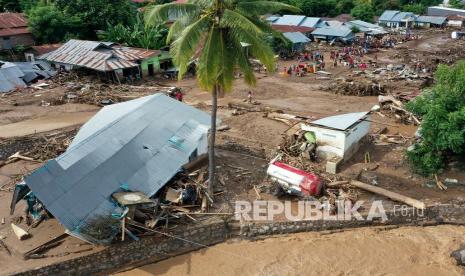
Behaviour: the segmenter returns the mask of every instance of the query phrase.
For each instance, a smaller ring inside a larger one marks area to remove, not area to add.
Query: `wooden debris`
[[[437,187],[441,190],[447,190],[447,186],[446,186],[438,179],[437,174],[434,174],[435,179]]]
[[[253,188],[257,196],[257,199],[259,200],[263,199],[262,198],[259,191],[258,190],[254,184],[253,187]]]
[[[18,226],[12,223],[11,222],[11,227],[14,233],[17,237],[19,240],[23,240],[28,238],[29,236],[30,238],[30,234]]]
[[[401,202],[409,205],[414,207],[418,209],[425,209],[425,205],[423,202],[394,192],[389,191],[385,189],[364,183],[359,181],[353,180],[351,182],[350,180],[350,185],[354,186],[361,189],[377,194],[387,197],[395,201]]]

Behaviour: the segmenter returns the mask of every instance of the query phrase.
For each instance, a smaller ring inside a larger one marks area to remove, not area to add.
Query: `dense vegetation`
[[[130,0],[0,0],[0,10],[26,13],[30,21],[30,27],[40,43],[51,43],[64,41],[70,38],[91,39],[96,39],[99,33],[103,32],[103,36],[107,39],[133,46],[150,48],[164,46],[164,42],[149,43],[148,39],[165,39],[167,30],[160,26],[148,28],[143,27],[138,20],[138,9],[144,4],[135,4]],[[441,0],[280,0],[278,1],[298,7],[305,16],[332,17],[342,14],[350,14],[355,18],[373,22],[374,17],[381,14],[384,10],[391,9],[410,11],[420,14],[425,12],[427,7],[442,2]],[[463,5],[460,0],[451,0],[452,5],[459,7]],[[157,0],[156,4],[166,3],[173,0]]]
[[[421,141],[407,154],[415,169],[422,174],[426,175],[438,172],[445,168],[446,164],[450,161],[455,159],[464,158],[465,150],[465,61],[460,61],[455,65],[450,67],[443,65],[439,66],[435,76],[436,84],[430,89],[425,91],[407,106],[410,110],[423,118],[420,131],[421,137]]]

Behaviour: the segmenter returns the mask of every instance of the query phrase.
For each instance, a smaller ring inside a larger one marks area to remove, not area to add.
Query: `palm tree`
[[[262,21],[260,16],[284,11],[299,12],[297,8],[289,5],[277,2],[258,0],[192,0],[187,3],[171,3],[154,6],[147,11],[146,18],[146,23],[151,25],[166,21],[171,17],[177,18],[170,28],[167,39],[168,44],[172,42],[170,51],[174,64],[179,68],[178,78],[182,79],[192,60],[198,58],[196,74],[200,87],[212,93],[211,126],[209,144],[209,171],[208,190],[211,197],[215,183],[215,154],[214,150],[216,129],[217,101],[218,95],[231,91],[235,70],[241,71],[247,84],[254,85],[256,81],[253,70],[243,48],[242,43],[250,44],[249,54],[258,59],[272,73],[275,68],[273,51],[266,41],[265,37],[267,33],[272,32],[270,25]]]

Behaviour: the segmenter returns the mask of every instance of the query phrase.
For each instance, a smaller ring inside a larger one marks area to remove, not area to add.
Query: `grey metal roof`
[[[303,22],[306,17],[307,16],[299,15],[284,15],[274,22],[272,24],[281,25],[298,26]]]
[[[351,29],[346,26],[341,26],[337,27],[327,27],[319,28],[313,31],[312,35],[316,36],[320,36],[339,37],[343,37],[341,38],[347,37],[353,35]]]
[[[350,113],[332,116],[324,118],[311,122],[311,124],[316,125],[322,126],[335,129],[341,130],[345,130],[349,128],[360,120],[364,118],[369,112],[358,112],[356,113]]]
[[[320,22],[321,24],[321,18],[313,17],[306,17],[301,23],[299,26],[314,28],[317,28],[317,26]]]
[[[26,75],[30,77],[26,78],[26,76],[25,76],[24,81],[29,82],[39,77],[43,77],[43,78],[47,79],[55,75],[56,71],[46,62],[39,60],[32,62],[15,62],[15,63],[20,69]]]
[[[3,93],[11,91],[17,88],[22,88],[27,86],[23,79],[25,75],[16,64],[9,62],[1,62],[3,63],[0,68],[0,92],[4,92]]]
[[[299,43],[307,43],[311,41],[310,39],[300,32],[286,32],[282,34],[294,44]]]
[[[384,28],[378,25],[367,22],[360,20],[354,20],[349,22],[348,23],[348,24],[359,27],[362,27],[370,29],[382,29]]]
[[[162,94],[156,94],[139,99],[106,107],[84,126],[69,149],[59,157],[47,163],[25,179],[26,183],[37,197],[54,216],[74,235],[86,240],[96,242],[92,237],[84,236],[81,230],[93,219],[99,216],[109,216],[113,214],[121,214],[122,210],[111,201],[111,194],[124,188],[130,191],[139,191],[151,197],[172,178],[189,159],[192,153],[197,150],[200,144],[206,142],[210,121],[209,114],[175,100]]]
[[[111,42],[88,41],[72,39],[56,50],[38,57],[49,62],[67,64],[83,67],[99,71],[112,71],[118,69],[138,67],[137,61],[151,57],[160,53],[160,51],[150,50],[135,48],[118,46]]]
[[[394,10],[385,10],[382,15],[379,17],[379,21],[391,21],[394,17],[395,16],[399,13],[400,13],[400,11]]]
[[[438,25],[442,25],[446,23],[447,19],[446,17],[434,16],[419,16],[416,20],[416,22],[423,23],[429,23]]]
[[[456,15],[460,15],[465,16],[465,11],[464,9],[460,9],[445,7],[435,6],[433,7],[428,7],[428,12],[426,13],[430,16],[443,16]]]
[[[417,16],[411,12],[399,12],[401,13],[397,13],[390,21],[395,22],[402,22],[407,19],[412,18],[410,19],[415,20]]]

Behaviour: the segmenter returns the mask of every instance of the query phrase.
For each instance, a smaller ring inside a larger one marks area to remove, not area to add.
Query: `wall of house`
[[[6,50],[11,49],[17,45],[30,46],[34,45],[35,42],[33,37],[32,34],[23,34],[19,35],[9,36],[0,37],[0,50]]]
[[[463,21],[455,20],[449,20],[447,24],[448,26],[461,27],[463,26]]]
[[[166,51],[162,51],[160,55],[144,60],[141,64],[142,75],[144,76],[148,76],[149,74],[149,64],[152,64],[154,69],[154,73],[160,72],[161,71],[160,64],[162,61],[171,59],[170,53]]]
[[[344,160],[347,160],[351,158],[357,151],[360,145],[360,142],[369,132],[371,124],[369,121],[362,121],[354,127],[346,131],[346,136],[344,148]],[[370,120],[370,116],[367,116],[366,120]]]
[[[332,152],[338,156],[343,158],[344,154],[346,135],[344,131],[328,129],[326,128],[315,126],[302,124],[302,129],[306,131],[310,131],[315,133],[316,138],[318,146],[328,146],[332,148]]]

